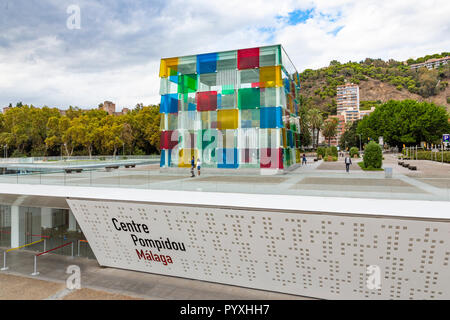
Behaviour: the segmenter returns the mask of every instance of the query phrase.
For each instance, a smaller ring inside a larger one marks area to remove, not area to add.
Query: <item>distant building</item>
[[[359,110],[360,99],[359,92],[359,86],[355,84],[351,83],[346,83],[345,85],[337,86],[337,116],[344,116],[346,122],[358,120],[360,119]]]
[[[3,110],[3,115],[5,113],[13,107],[4,107]]]
[[[126,114],[130,112],[130,109],[125,107],[122,109],[122,114]]]
[[[105,111],[110,115],[114,115],[115,113],[116,106],[113,102],[109,101],[106,101],[102,104],[104,105],[98,108]]]
[[[446,56],[446,57],[434,59],[430,59],[422,63],[414,64],[410,65],[410,69],[414,70],[418,70],[420,68],[425,67],[430,70],[433,69],[434,69],[447,64],[450,60],[450,56]]]

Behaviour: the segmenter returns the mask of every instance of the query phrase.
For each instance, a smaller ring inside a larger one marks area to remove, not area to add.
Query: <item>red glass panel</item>
[[[238,61],[238,70],[245,69],[255,68],[259,67],[259,48],[253,48],[251,49],[246,49],[238,50],[237,63]]]
[[[209,91],[205,92],[197,92],[196,96],[197,104],[197,111],[213,111],[217,110],[217,91]]]

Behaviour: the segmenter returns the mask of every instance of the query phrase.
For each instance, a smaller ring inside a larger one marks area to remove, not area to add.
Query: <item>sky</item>
[[[159,103],[159,64],[161,58],[276,44],[282,44],[298,71],[326,67],[332,59],[342,62],[363,60],[367,57],[374,58],[403,60],[450,50],[450,0],[318,0],[312,1],[294,0],[229,0],[225,1],[205,0],[32,0],[0,0],[0,108],[20,102],[40,107],[45,105],[65,109],[71,106],[94,108],[106,100],[115,102],[118,110],[141,103],[146,105]]]

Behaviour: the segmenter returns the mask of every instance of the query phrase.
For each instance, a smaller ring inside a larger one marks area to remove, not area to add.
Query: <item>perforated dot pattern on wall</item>
[[[101,265],[222,283],[307,296],[331,299],[450,299],[450,222],[323,214],[270,212],[245,210],[97,201],[69,199],[68,202],[94,253]],[[149,228],[149,233],[132,233],[141,238],[159,239],[185,243],[186,251],[178,251],[135,246],[129,232],[118,232],[112,223],[112,217],[119,221],[146,224]],[[170,256],[174,263],[165,265],[159,262],[140,259],[135,250],[150,250],[154,253]],[[378,266],[380,271],[380,289],[374,289],[367,285],[369,274],[367,268],[373,265]]]

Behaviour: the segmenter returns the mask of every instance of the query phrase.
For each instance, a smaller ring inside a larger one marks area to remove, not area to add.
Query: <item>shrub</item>
[[[358,159],[360,157],[359,153],[359,149],[355,147],[352,147],[349,152],[351,158],[354,158],[355,154],[356,155]]]
[[[380,146],[376,142],[372,141],[366,146],[363,158],[364,166],[364,167],[369,168],[371,167],[377,169],[377,168],[381,168],[382,164],[382,151]]]
[[[331,155],[335,157],[338,157],[338,151],[336,146],[333,146],[329,149],[331,149]]]
[[[12,158],[16,158],[27,157],[27,155],[26,154],[21,152],[17,149],[9,156]]]
[[[318,147],[317,150],[317,157],[320,158],[324,158],[325,156],[325,148],[322,147]]]

